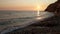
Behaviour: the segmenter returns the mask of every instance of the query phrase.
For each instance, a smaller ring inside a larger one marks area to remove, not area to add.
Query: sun
[[[40,13],[40,6],[38,4],[36,10],[37,12],[37,16],[41,16],[39,15]]]
[[[41,9],[40,8],[39,4],[37,7],[37,10]]]
[[[40,10],[40,5],[37,5],[36,8],[36,10]]]
[[[37,5],[36,9],[37,17],[36,19],[38,20],[41,19],[40,16],[40,5]]]
[[[36,10],[43,11],[47,8],[47,4],[39,4],[35,6],[35,10],[38,11]]]

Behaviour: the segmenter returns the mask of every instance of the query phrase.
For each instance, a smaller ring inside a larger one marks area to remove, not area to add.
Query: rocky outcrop
[[[60,0],[56,1],[56,2],[51,4],[47,7],[45,11],[51,12],[55,13],[56,16],[60,16]]]

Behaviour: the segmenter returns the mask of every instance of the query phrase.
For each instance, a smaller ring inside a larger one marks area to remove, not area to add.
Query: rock
[[[60,16],[60,0],[56,1],[56,2],[49,5],[45,11],[52,12],[56,14],[56,16]]]

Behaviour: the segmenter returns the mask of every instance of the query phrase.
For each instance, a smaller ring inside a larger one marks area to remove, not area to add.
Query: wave
[[[45,19],[51,17],[55,15],[53,13],[45,12],[45,13],[41,13],[41,15],[40,16],[19,17],[19,18],[2,19],[2,21],[0,21],[0,26],[2,26],[2,27],[7,27],[2,30],[1,30],[1,34],[3,34],[21,28],[27,27],[29,25],[36,23],[38,21],[36,18],[38,17],[42,19],[39,19],[39,22],[40,20]],[[42,17],[44,17],[42,18]],[[30,14],[29,14],[30,15]],[[4,21],[5,20],[5,21]],[[2,25],[3,25],[3,26]]]

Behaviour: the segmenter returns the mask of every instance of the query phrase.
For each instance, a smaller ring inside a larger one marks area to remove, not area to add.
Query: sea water
[[[9,11],[9,10],[0,11],[0,33],[2,30],[7,30],[7,31],[3,31],[3,32],[8,32],[11,28],[13,31],[15,28],[17,28],[17,29],[21,27],[21,25],[23,25],[23,27],[28,25],[27,25],[32,24],[30,21],[36,20],[35,18],[38,17],[42,18],[43,16],[44,18],[48,16],[54,15],[48,12],[43,12],[43,11],[40,11],[40,13],[39,14],[40,16],[37,16],[37,11],[11,11],[11,10]],[[14,27],[14,26],[19,26],[19,27]],[[30,22],[30,23],[29,23]],[[9,28],[8,28],[9,27]],[[7,29],[6,28],[7,28]]]
[[[0,11],[0,25],[4,25],[13,24],[11,22],[13,21],[13,23],[16,22],[14,23],[20,22],[20,23],[30,20],[28,19],[32,19],[37,16],[37,11],[10,11],[4,10],[6,11]],[[43,12],[40,12],[40,14],[41,16]],[[3,21],[4,21],[4,22],[3,23]]]
[[[0,12],[0,25],[7,25],[17,23],[22,23],[35,18],[36,16],[37,18],[37,11],[15,11],[9,10],[11,11],[7,10],[4,11],[5,10],[3,10],[1,11]],[[39,17],[43,17],[52,16],[48,13],[50,12],[46,12],[40,11],[39,15],[41,16]],[[49,15],[48,16],[48,14],[49,14]]]

